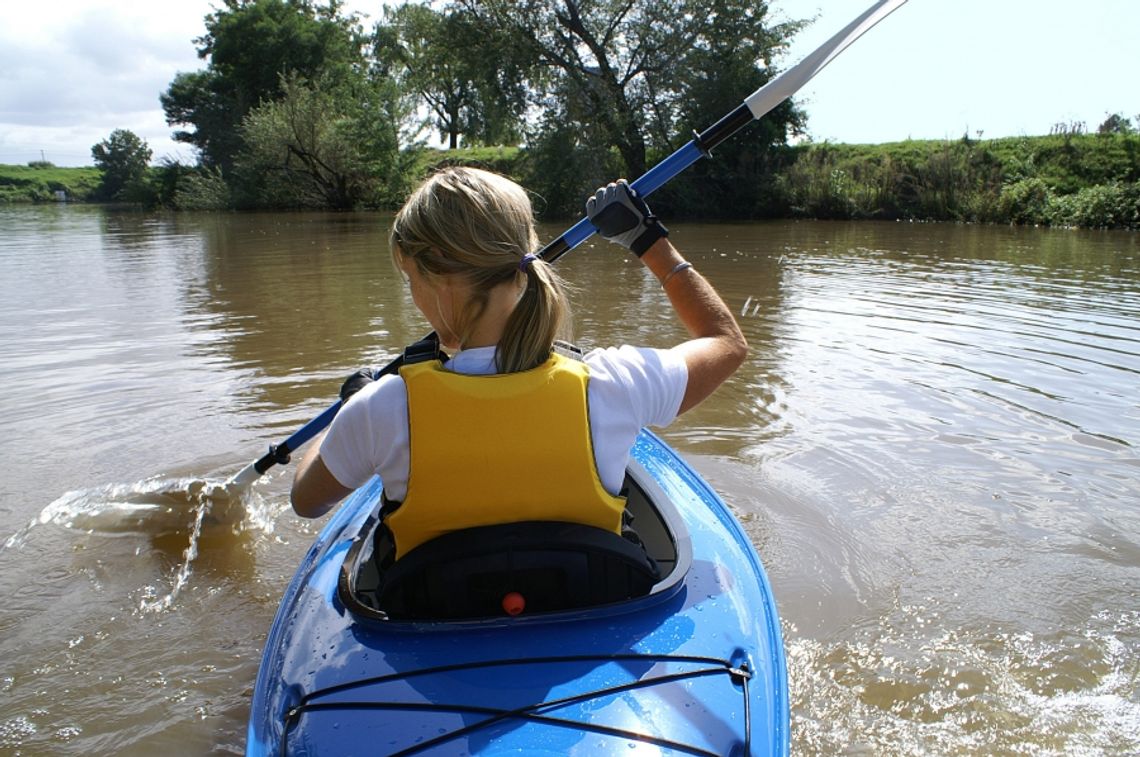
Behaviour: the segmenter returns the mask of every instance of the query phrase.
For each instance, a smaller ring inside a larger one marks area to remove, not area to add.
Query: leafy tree
[[[1097,129],[1097,134],[1129,134],[1133,133],[1133,128],[1131,120],[1119,113],[1115,113],[1108,116],[1105,121],[1100,124]]]
[[[103,173],[99,194],[104,198],[131,201],[144,201],[146,193],[145,181],[147,170],[152,153],[147,144],[131,131],[123,129],[115,129],[107,139],[93,146],[91,151],[94,162]]]
[[[592,139],[592,135],[578,127],[573,118],[567,118],[563,109],[555,109],[544,115],[535,131],[529,138],[523,165],[525,185],[537,196],[536,210],[541,215],[553,218],[571,218],[581,214],[586,196],[602,183],[624,174],[621,157],[607,145]]]
[[[295,73],[312,80],[324,75],[342,81],[363,74],[363,37],[355,17],[341,17],[339,0],[330,0],[328,6],[319,6],[308,0],[224,0],[223,7],[205,17],[206,34],[196,40],[199,57],[210,62],[205,71],[177,74],[161,100],[169,126],[188,125],[194,130],[175,131],[174,138],[197,147],[202,164],[229,169],[240,144],[236,133],[245,115],[260,103],[281,97],[280,76]]]
[[[208,167],[229,166],[240,145],[240,140],[235,126],[241,119],[232,100],[220,94],[223,87],[221,76],[216,72],[208,69],[203,71],[177,73],[167,91],[159,96],[169,126],[185,125],[193,128],[176,130],[173,134],[173,139],[193,146],[197,150],[200,163]]]
[[[765,84],[774,75],[774,57],[785,50],[788,40],[804,25],[800,21],[769,26],[765,24],[766,4],[749,0],[721,0],[715,3],[708,30],[698,35],[677,69],[674,87],[678,95],[669,103],[672,131],[660,134],[659,140],[687,141],[694,132],[708,127],[717,118],[739,105],[743,98]],[[667,202],[675,202],[678,212],[705,217],[751,217],[772,206],[778,174],[787,161],[786,146],[789,136],[803,132],[806,115],[789,99],[763,118],[747,127],[747,131],[717,148],[713,161],[702,161],[694,165],[689,179],[664,188],[659,204],[668,211]],[[668,143],[670,151],[681,144]]]
[[[519,141],[522,116],[527,104],[526,65],[520,58],[521,50],[513,41],[495,30],[480,26],[476,18],[452,11],[436,11],[425,5],[407,3],[386,10],[385,21],[377,26],[374,39],[376,58],[393,73],[406,91],[415,93],[431,113],[426,122],[437,128],[451,149],[458,148],[461,135],[466,144],[505,144]]]
[[[668,53],[649,58],[658,46],[648,43],[654,25],[643,11],[646,3],[618,2],[581,3],[577,0],[554,1],[460,0],[460,7],[489,27],[504,30],[511,38],[526,41],[536,58],[559,74],[566,82],[542,94],[548,95],[561,91],[585,102],[592,121],[604,128],[603,140],[619,149],[631,173],[640,174],[647,165],[642,113],[646,104],[644,77],[649,67],[659,65]]]
[[[580,127],[589,128],[594,138],[618,149],[629,175],[637,176],[646,169],[648,149],[666,147],[677,130],[680,104],[688,89],[686,81],[693,73],[687,69],[695,61],[694,51],[720,45],[727,49],[746,40],[748,44],[741,54],[754,67],[758,49],[765,60],[782,41],[783,28],[764,29],[767,4],[761,0],[455,0],[456,5],[484,24],[526,44],[549,75],[531,79],[544,110],[561,109],[566,118],[580,117]],[[725,20],[731,18],[743,20],[726,35]]]
[[[283,80],[281,99],[263,103],[248,114],[241,129],[245,147],[238,157],[236,169],[246,187],[255,187],[258,204],[293,207],[328,207],[347,210],[364,204],[377,205],[390,201],[396,192],[402,193],[403,166],[399,155],[397,130],[402,115],[391,83],[348,88],[331,86],[322,81],[312,85],[296,74]]]

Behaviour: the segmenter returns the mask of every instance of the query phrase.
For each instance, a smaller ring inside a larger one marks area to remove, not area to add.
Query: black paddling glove
[[[638,194],[624,179],[598,189],[594,196],[588,199],[586,205],[587,216],[603,238],[630,249],[640,258],[657,240],[668,236],[668,231]]]
[[[375,380],[376,368],[362,368],[351,375],[343,382],[339,393],[342,404],[347,402],[351,396]]]

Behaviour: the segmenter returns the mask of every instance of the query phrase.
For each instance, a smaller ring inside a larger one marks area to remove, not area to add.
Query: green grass
[[[426,148],[419,152],[413,170],[415,180],[428,175],[434,171],[445,166],[456,165],[479,167],[518,179],[522,178],[520,174],[520,161],[524,152],[518,147],[493,146],[489,147],[462,148],[455,150],[445,150]]]
[[[792,215],[820,218],[897,218],[1128,228],[1140,226],[1140,134],[1060,134],[987,140],[955,140],[913,141],[868,145],[818,143],[799,146],[792,151],[790,161],[780,171],[781,189]]]
[[[60,190],[66,191],[69,199],[75,201],[85,201],[91,197],[101,182],[101,171],[94,167],[63,168],[51,166],[41,167],[10,165],[0,164],[0,203],[56,201],[55,191]]]

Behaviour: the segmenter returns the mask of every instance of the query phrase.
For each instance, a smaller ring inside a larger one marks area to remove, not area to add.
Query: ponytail
[[[525,288],[503,331],[496,355],[497,370],[503,373],[527,370],[545,362],[549,357],[555,340],[568,337],[566,326],[569,311],[568,300],[561,282],[549,264],[538,258],[527,264],[522,273],[526,278]]]

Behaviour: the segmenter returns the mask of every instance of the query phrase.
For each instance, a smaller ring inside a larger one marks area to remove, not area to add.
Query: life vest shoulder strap
[[[405,347],[402,358],[402,365],[411,365],[432,360],[446,360],[446,355],[441,351],[438,336],[434,333],[423,339]]]

